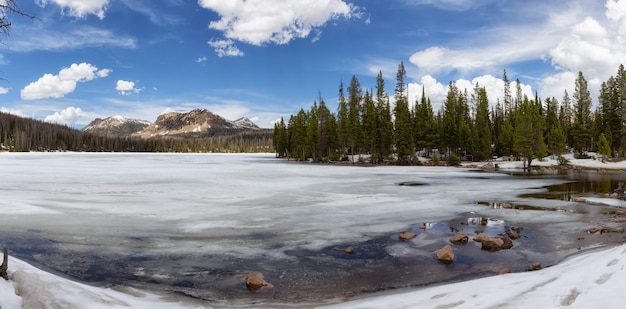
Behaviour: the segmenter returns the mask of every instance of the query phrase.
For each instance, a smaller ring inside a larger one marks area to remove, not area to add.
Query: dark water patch
[[[572,208],[567,209],[559,207],[544,207],[531,205],[510,203],[506,202],[490,202],[480,201],[476,204],[487,206],[494,209],[504,209],[521,210],[544,211],[567,212],[577,213],[581,212],[578,209]]]
[[[429,184],[421,182],[415,181],[404,181],[397,184],[400,186],[409,186],[411,187],[416,186],[425,186]]]

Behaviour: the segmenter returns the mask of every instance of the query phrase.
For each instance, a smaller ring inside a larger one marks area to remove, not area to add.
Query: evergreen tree
[[[600,135],[597,143],[598,153],[603,156],[603,160],[610,157],[611,155],[611,149],[609,143],[604,134],[605,133],[601,133]]]
[[[342,158],[345,158],[347,154],[348,143],[349,137],[349,125],[348,121],[349,115],[349,110],[347,102],[344,93],[344,88],[342,80],[340,83],[339,92],[338,112],[337,119],[337,132],[340,151]]]
[[[501,115],[503,116],[513,111],[513,102],[510,87],[510,82],[507,76],[506,70],[504,70],[502,79],[503,83],[504,91],[503,99],[504,109],[504,113]]]
[[[575,117],[572,129],[572,139],[574,148],[578,151],[581,152],[586,149],[591,149],[591,109],[590,111],[591,103],[591,99],[590,94],[587,88],[587,82],[582,72],[579,72],[575,84],[575,90],[573,95],[574,101],[574,117]]]
[[[350,152],[352,156],[353,162],[355,153],[361,151],[361,140],[362,136],[361,119],[361,112],[362,90],[359,82],[356,76],[353,75],[351,82],[347,89],[348,91],[348,115],[347,122],[348,132],[347,141],[350,148]]]
[[[317,161],[320,154],[319,143],[320,145],[320,135],[319,126],[318,109],[317,102],[314,102],[306,119],[306,141],[305,139],[306,147],[306,152],[313,160],[315,162]]]
[[[490,159],[492,155],[492,146],[491,126],[489,116],[489,104],[486,89],[483,87],[479,87],[477,83],[474,90],[475,92],[476,100],[477,104],[476,108],[475,125],[474,130],[477,143],[474,151],[473,152],[475,160],[483,160]]]
[[[276,122],[274,126],[273,137],[273,144],[277,157],[287,157],[288,147],[288,138],[286,125],[283,118],[281,116],[280,121]]]
[[[367,89],[364,99],[363,126],[363,144],[366,150],[370,155],[370,159],[371,163],[375,163],[379,161],[377,149],[378,141],[378,119],[379,117],[375,102]]]
[[[335,152],[338,146],[338,141],[336,121],[335,117],[330,111],[327,107],[325,101],[320,97],[320,101],[317,114],[319,122],[319,152],[321,156],[328,158],[332,156]]]
[[[571,100],[567,91],[568,90],[564,90],[564,93],[561,106],[560,108],[559,119],[562,128],[566,137],[566,145],[572,145],[572,137],[571,133],[572,121],[572,117]]]
[[[543,136],[545,122],[543,118],[539,113],[538,105],[524,97],[524,99],[519,107],[516,117],[514,139],[514,151],[518,153],[523,158],[524,164],[524,169],[529,168],[533,159],[537,157],[543,157],[546,151]]]
[[[399,164],[407,164],[413,161],[414,155],[415,153],[413,143],[412,123],[407,98],[405,92],[406,91],[404,79],[406,78],[406,72],[402,61],[398,67],[397,80],[395,91],[396,104],[394,109],[395,123],[395,128],[396,152]]]
[[[556,156],[560,156],[565,150],[566,146],[566,138],[561,126],[557,121],[552,127],[549,132],[547,136],[548,143],[547,144],[547,148],[548,152]]]
[[[386,159],[392,153],[393,139],[393,124],[391,118],[391,113],[389,99],[384,90],[385,84],[381,71],[380,70],[376,80],[376,107],[378,115],[377,134],[377,141],[376,150],[378,154],[377,157],[379,161]]]

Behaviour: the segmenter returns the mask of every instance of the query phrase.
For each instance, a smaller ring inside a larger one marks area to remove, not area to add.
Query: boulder
[[[515,240],[519,238],[519,234],[513,231],[508,231],[504,234],[510,238],[511,240]]]
[[[466,234],[464,233],[460,233],[453,236],[449,239],[451,243],[456,244],[465,244],[468,242],[469,238],[470,237]]]
[[[409,232],[402,232],[400,233],[399,234],[399,239],[402,240],[408,240],[416,237],[417,235],[415,233]]]
[[[489,251],[498,251],[502,249],[509,249],[513,247],[513,244],[511,239],[507,237],[491,237],[485,236],[482,232],[473,238],[474,241],[481,243],[481,249]]]
[[[531,266],[530,272],[531,271],[533,271],[542,269],[541,263],[539,262],[534,262]]]
[[[594,227],[592,228],[591,228],[587,231],[591,234],[593,234],[599,231],[600,231],[600,229]]]
[[[481,241],[482,246],[481,249],[489,251],[497,251],[501,250],[503,245],[505,244],[503,239],[502,238],[492,237],[487,237]]]
[[[451,264],[454,260],[455,256],[454,251],[453,251],[451,246],[449,245],[445,245],[444,247],[437,251],[436,255],[437,255],[438,260],[447,265]]]
[[[263,281],[263,276],[261,273],[249,272],[246,276],[245,280],[245,284],[248,289],[252,291],[256,291],[264,287],[272,286],[264,280]]]
[[[513,231],[518,232],[518,234],[521,229],[520,227],[516,226],[512,226],[510,229]]]
[[[476,242],[481,242],[487,237],[482,233],[477,234],[479,235],[474,236],[473,240]]]
[[[348,254],[353,254],[354,252],[354,248],[352,247],[340,248],[336,247],[334,248],[333,249],[333,250],[338,251],[344,252]]]

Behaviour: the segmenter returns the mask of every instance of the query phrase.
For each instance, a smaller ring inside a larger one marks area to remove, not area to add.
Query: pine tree
[[[313,160],[315,162],[317,161],[320,154],[319,153],[320,136],[319,135],[319,119],[317,114],[318,110],[317,102],[314,102],[308,114],[306,121],[306,152]]]
[[[489,104],[486,89],[483,87],[479,87],[477,83],[474,90],[477,104],[476,109],[475,124],[474,129],[476,141],[476,146],[473,152],[476,160],[481,160],[490,159],[492,155],[492,143],[491,126],[489,116]]]
[[[339,93],[338,111],[337,120],[337,132],[340,151],[342,158],[345,158],[347,154],[348,143],[349,137],[349,127],[348,123],[349,111],[347,102],[344,93],[344,89],[343,82],[340,82]]]
[[[366,93],[364,99],[363,126],[363,144],[366,150],[370,155],[370,159],[371,163],[375,163],[379,161],[377,149],[376,147],[378,143],[378,112],[375,104],[373,99],[370,94],[370,92],[366,90]]]
[[[566,146],[566,138],[561,126],[557,121],[552,127],[549,132],[547,136],[547,148],[548,152],[556,156],[560,156],[565,150]]]
[[[394,109],[395,123],[395,136],[396,152],[399,164],[407,164],[413,161],[414,155],[415,153],[413,143],[412,123],[407,98],[405,93],[406,89],[405,81],[406,75],[403,62],[401,62],[398,68],[395,92],[396,105]]]
[[[362,90],[359,82],[356,76],[353,75],[351,82],[347,89],[348,93],[348,115],[347,122],[348,132],[347,141],[351,151],[352,161],[354,161],[355,152],[356,153],[361,151],[362,126],[361,121],[361,112]]]
[[[514,151],[518,153],[524,159],[524,169],[529,168],[533,159],[537,157],[544,157],[546,150],[543,135],[545,122],[543,117],[539,113],[539,104],[536,104],[525,97],[524,99],[519,107],[516,117],[514,139]]]
[[[610,157],[611,155],[611,149],[609,143],[604,134],[605,133],[601,133],[599,137],[599,139],[597,143],[598,153],[603,156],[603,160]]]
[[[379,71],[376,81],[376,106],[378,118],[377,121],[377,146],[376,144],[377,157],[379,161],[385,160],[392,153],[393,139],[393,124],[391,118],[389,99],[384,90],[385,84],[381,71]]]
[[[574,101],[574,117],[575,117],[572,129],[572,140],[574,148],[578,151],[581,152],[586,149],[591,149],[591,112],[590,108],[592,103],[590,94],[587,88],[587,82],[582,72],[579,72],[575,84],[575,90],[573,95]]]

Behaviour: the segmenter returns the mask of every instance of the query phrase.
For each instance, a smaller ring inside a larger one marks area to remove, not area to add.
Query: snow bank
[[[377,296],[325,307],[326,309],[373,308],[556,308],[560,307],[577,308],[616,308],[622,306],[626,299],[623,289],[626,284],[626,245],[621,245],[616,247],[584,254],[567,260],[560,264],[538,271],[502,275],[440,286],[436,286],[398,294]]]
[[[171,302],[156,295],[135,290],[127,287],[123,288],[126,293],[106,288],[95,287],[71,281],[40,270],[20,260],[10,257],[8,271],[11,281],[0,280],[0,308],[5,309],[28,308],[62,308],[66,309],[77,308],[83,309],[120,308],[205,308],[177,302]]]
[[[559,264],[539,271],[509,274],[450,284],[430,287],[408,292],[370,297],[320,308],[326,309],[409,308],[554,308],[562,307],[575,308],[614,308],[626,300],[626,296],[621,292],[626,284],[626,244],[615,247],[586,253],[567,260]],[[0,279],[0,307],[5,309],[22,308],[85,308],[89,309],[112,308],[205,308],[177,302],[171,302],[156,295],[128,288],[125,293],[106,288],[94,287],[74,282],[45,272],[15,258],[9,258],[9,273],[12,278],[9,282]]]

